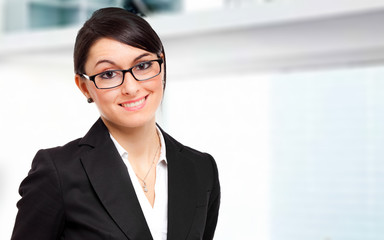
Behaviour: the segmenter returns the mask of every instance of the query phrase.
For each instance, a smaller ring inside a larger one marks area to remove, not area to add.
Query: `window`
[[[143,12],[153,12],[176,11],[180,8],[180,4],[181,0],[143,0],[139,7],[133,0],[6,0],[4,9],[5,21],[5,31],[9,32],[16,31],[21,31],[59,27],[65,27],[82,24],[96,9],[104,7],[123,7],[130,10],[135,10],[139,9]]]
[[[379,240],[384,238],[384,192],[382,188],[384,181],[383,145],[384,139],[384,67],[378,67],[291,73],[287,73],[271,79],[271,147],[272,151],[271,168],[271,240],[305,240],[310,239],[329,240],[333,239],[346,240]]]

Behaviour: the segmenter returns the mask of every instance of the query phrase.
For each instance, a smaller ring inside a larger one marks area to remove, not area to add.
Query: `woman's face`
[[[132,128],[144,126],[148,124],[155,124],[155,115],[163,97],[163,66],[161,66],[162,72],[155,77],[144,81],[136,81],[130,72],[125,73],[124,83],[120,86],[110,89],[97,89],[93,82],[76,75],[76,83],[80,89],[87,98],[92,98],[96,104],[103,120],[108,127],[119,128]],[[85,64],[85,73],[90,76],[109,70],[123,70],[128,69],[141,62],[158,59],[157,55],[153,53],[127,45],[115,40],[107,38],[102,38],[96,42],[90,49],[87,61]]]

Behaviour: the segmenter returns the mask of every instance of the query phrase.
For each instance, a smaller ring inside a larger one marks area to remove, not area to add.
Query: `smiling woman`
[[[84,80],[85,74],[76,74],[76,83],[85,96],[93,100],[99,109],[103,121],[114,136],[120,138],[120,133],[125,131],[126,128],[130,129],[134,127],[148,126],[155,127],[155,117],[156,111],[160,104],[163,96],[163,83],[164,75],[161,71],[161,67],[163,60],[156,62],[158,56],[154,53],[150,53],[144,50],[137,48],[131,46],[109,38],[101,38],[95,42],[88,52],[88,59],[84,67],[85,72],[93,76],[87,78],[94,81],[88,81]],[[138,69],[143,69],[142,65],[147,67],[143,70]],[[119,69],[129,69],[127,70],[117,70]]]
[[[166,62],[163,46],[158,36],[145,20],[120,8],[106,8],[96,11],[80,30],[76,40],[74,52],[75,82],[90,104],[94,102],[99,110],[100,117],[86,135],[63,146],[39,151],[36,155],[29,173],[20,186],[21,199],[17,205],[19,209],[14,228],[12,239],[128,239],[134,240],[145,239],[165,240],[194,239],[213,239],[217,221],[220,203],[220,187],[216,163],[210,155],[182,145],[161,129],[156,123],[155,114],[163,98],[166,74],[165,68]]]

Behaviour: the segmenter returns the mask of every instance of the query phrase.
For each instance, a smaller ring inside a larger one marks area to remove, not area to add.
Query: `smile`
[[[124,103],[120,104],[123,107],[127,110],[133,111],[131,110],[136,110],[140,109],[144,107],[145,103],[147,97],[144,97],[138,100]]]

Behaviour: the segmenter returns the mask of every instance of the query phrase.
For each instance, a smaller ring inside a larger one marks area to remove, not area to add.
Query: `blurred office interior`
[[[351,1],[345,0],[167,0],[0,0],[0,97],[1,107],[0,130],[2,137],[0,156],[0,239],[9,239],[17,210],[18,186],[29,170],[32,159],[38,149],[57,146],[84,135],[98,116],[97,107],[88,104],[74,83],[72,56],[74,39],[81,25],[95,9],[107,6],[117,6],[145,12],[147,19],[163,40],[167,57],[167,84],[164,101],[158,115],[159,124],[168,132],[183,143],[212,154],[218,163],[222,187],[222,206],[215,239],[294,240],[384,240],[384,147],[384,65],[384,0]]]

